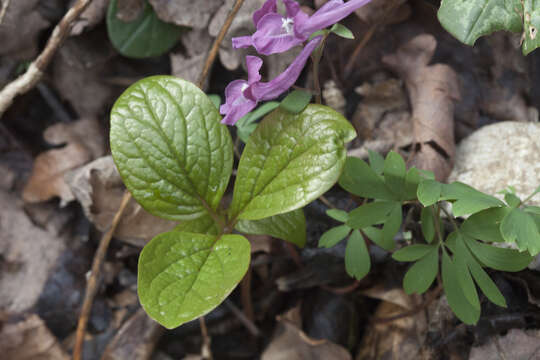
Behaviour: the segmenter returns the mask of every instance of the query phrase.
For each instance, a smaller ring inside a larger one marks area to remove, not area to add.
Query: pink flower
[[[233,47],[238,48],[242,48],[252,46],[261,54],[266,55],[283,52],[306,41],[310,35],[317,31],[321,30],[340,21],[362,6],[368,3],[371,0],[350,0],[345,3],[341,0],[330,0],[326,3],[311,16],[301,11],[300,6],[295,0],[282,0],[286,8],[286,16],[277,13],[276,0],[267,0],[262,7],[254,13],[253,20],[257,31],[251,36],[238,37],[232,39]]]
[[[236,80],[231,82],[225,90],[226,103],[220,106],[220,113],[225,115],[221,123],[229,125],[233,125],[242,117],[254,109],[259,101],[264,101],[274,99],[287,90],[295,83],[301,72],[308,58],[320,43],[322,36],[318,36],[309,42],[297,57],[284,72],[269,82],[261,82],[261,76],[259,72],[263,62],[259,57],[253,56],[247,56],[246,61],[248,72],[248,80]]]

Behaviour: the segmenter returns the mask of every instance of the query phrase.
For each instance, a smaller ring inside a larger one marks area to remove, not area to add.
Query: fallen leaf
[[[65,246],[63,238],[35,226],[23,209],[21,200],[16,196],[0,191],[0,234],[0,258],[2,258],[0,276],[0,309],[12,313],[21,313],[32,307],[37,301],[48,278]]]
[[[422,169],[433,171],[438,181],[444,181],[452,170],[455,152],[454,133],[454,103],[461,98],[456,74],[452,68],[443,64],[428,65],[433,56],[437,43],[432,35],[422,34],[417,36],[399,48],[395,54],[384,56],[383,60],[392,70],[396,71],[406,84],[412,109],[413,133],[414,143],[416,152],[410,164]]]
[[[70,189],[64,180],[63,175],[69,170],[80,166],[105,153],[104,137],[96,119],[87,118],[71,123],[58,123],[48,128],[43,135],[48,143],[56,145],[66,144],[63,148],[49,150],[37,156],[31,176],[23,191],[23,199],[30,203],[45,201],[57,196],[61,198],[61,206],[74,199]]]
[[[507,359],[540,360],[540,332],[537,330],[532,330],[510,329],[506,335],[502,336],[496,335],[484,345],[472,348],[469,356],[469,360],[500,359]]]
[[[374,24],[382,22],[386,25],[399,23],[409,18],[411,14],[411,8],[406,0],[381,0],[369,2],[355,11],[356,15],[364,22]]]
[[[39,38],[41,31],[49,26],[49,22],[44,19],[37,10],[40,0],[18,0],[10,2],[0,27],[0,55],[4,55],[21,60],[31,58],[36,55],[38,50]]]
[[[185,54],[180,53],[170,54],[171,67],[173,75],[195,83],[197,82],[204,65],[204,64],[213,41],[212,37],[208,33],[206,29],[202,30],[195,29],[186,33],[181,37],[181,41],[186,50]]]
[[[186,26],[198,29],[205,29],[212,16],[224,2],[223,0],[207,0],[203,1],[181,0],[169,1],[171,0],[149,0],[159,18],[163,21],[173,23],[180,26]]]
[[[107,346],[100,360],[123,360],[127,359],[134,360],[146,360],[150,359],[154,348],[165,329],[160,325],[149,317],[141,307],[130,319],[123,324],[113,339]]]
[[[1,327],[0,336],[0,351],[3,359],[22,360],[69,360],[70,358],[62,348],[55,337],[50,332],[43,321],[36,315],[30,315],[19,321],[9,321]]]
[[[73,24],[71,28],[70,35],[79,35],[83,32],[87,30],[92,28],[98,24],[101,23],[105,16],[108,5],[110,0],[93,0]],[[71,1],[72,5],[75,1]]]
[[[105,156],[66,174],[65,180],[74,196],[80,203],[88,219],[101,231],[105,231],[110,227],[112,220],[120,205],[125,188],[111,156]],[[138,247],[142,247],[157,234],[171,230],[177,223],[172,221],[161,219],[150,214],[140,207],[136,202],[132,201],[128,206],[115,232],[115,237]]]

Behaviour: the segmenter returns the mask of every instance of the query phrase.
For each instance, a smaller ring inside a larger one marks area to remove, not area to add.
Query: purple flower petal
[[[252,36],[244,36],[240,37],[236,37],[232,38],[232,42],[233,48],[237,49],[240,48],[246,48],[250,46],[253,46],[253,43]]]
[[[301,44],[304,40],[297,38],[294,33],[292,19],[286,18],[279,14],[267,14],[259,21],[257,31],[252,36],[253,45],[258,53],[266,55],[283,52],[288,50],[293,47]]]
[[[293,18],[293,17],[297,15],[297,13],[302,10],[300,10],[300,6],[298,2],[294,0],[283,0],[283,2],[286,8],[287,17]]]
[[[248,84],[251,85],[261,80],[261,76],[259,72],[263,64],[263,60],[258,57],[254,56],[246,56],[246,63],[248,74]]]
[[[253,97],[259,101],[274,99],[287,90],[295,83],[302,71],[309,57],[319,44],[323,36],[317,36],[307,44],[295,60],[289,66],[284,72],[269,82],[265,83],[260,82],[252,85],[248,90]]]
[[[225,115],[221,122],[228,125],[234,125],[237,121],[256,107],[257,101],[245,97],[243,93],[249,86],[247,81],[243,80],[235,80],[230,83],[225,90],[226,103],[220,106],[220,113]]]
[[[277,0],[267,0],[260,9],[254,12],[253,17],[253,22],[256,28],[263,15],[264,16],[270,13],[277,13]]]

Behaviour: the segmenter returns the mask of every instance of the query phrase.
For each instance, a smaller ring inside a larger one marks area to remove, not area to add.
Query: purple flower
[[[345,3],[341,0],[330,0],[326,3],[311,16],[309,16],[300,9],[300,5],[295,0],[282,0],[286,8],[286,16],[277,13],[276,0],[267,0],[263,6],[254,13],[253,20],[257,31],[251,36],[238,37],[232,39],[233,47],[240,48],[254,46],[258,53],[266,55],[283,52],[306,41],[310,35],[319,30],[323,29],[340,21],[362,6],[368,3],[371,0],[350,0]]]
[[[242,117],[254,109],[259,101],[264,101],[274,99],[287,90],[295,83],[301,72],[308,58],[320,43],[322,36],[316,37],[307,44],[298,56],[289,66],[286,70],[274,79],[268,82],[261,82],[261,76],[259,72],[263,62],[259,57],[253,56],[247,56],[246,61],[248,72],[248,80],[236,80],[231,82],[225,90],[226,103],[220,106],[220,113],[225,115],[221,123],[229,125],[233,125]]]

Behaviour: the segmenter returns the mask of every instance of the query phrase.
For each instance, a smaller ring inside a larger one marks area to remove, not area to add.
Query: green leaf
[[[527,267],[533,258],[529,253],[506,248],[501,248],[481,243],[465,235],[462,236],[466,244],[471,251],[482,264],[493,269],[502,271],[513,272],[521,271]]]
[[[410,245],[400,249],[393,253],[392,258],[397,261],[408,262],[417,261],[436,249],[439,246],[437,245],[413,244],[415,245]]]
[[[169,76],[156,76],[139,81],[130,87],[120,96],[111,112],[111,147],[114,159],[126,185],[136,199],[150,212],[162,217],[175,220],[182,219],[193,219],[206,213],[206,209],[215,209],[226,187],[232,168],[232,145],[226,126],[219,124],[220,115],[204,93],[191,83]],[[192,103],[193,99],[197,99],[197,104]],[[189,119],[183,116],[189,113]],[[188,126],[192,129],[188,132]]]
[[[514,208],[504,217],[501,223],[500,229],[502,236],[506,242],[515,243],[520,251],[524,251],[526,250],[533,256],[537,255],[540,251],[540,234],[536,226],[534,219],[527,213],[520,209]]]
[[[334,185],[342,171],[346,155],[344,144],[355,137],[355,131],[348,121],[337,112],[326,106],[310,104],[302,113],[294,115],[280,109],[275,110],[262,121],[247,143],[239,163],[231,208],[231,218],[255,220],[291,211],[302,207],[317,198]]]
[[[540,215],[540,207],[536,206],[525,206],[524,209],[524,211],[530,213],[538,215]]]
[[[204,215],[196,219],[182,222],[174,228],[174,231],[181,232],[186,232],[202,234],[215,235],[219,234],[219,229],[213,218],[206,212]]]
[[[384,239],[382,229],[375,228],[375,227],[370,226],[361,229],[361,232],[368,238],[373,242],[380,247],[385,250],[390,251],[395,247],[395,243],[393,240],[390,242]]]
[[[250,260],[250,245],[248,240],[242,236],[236,235],[224,235],[220,237],[208,235],[173,231],[158,235],[147,244],[142,251],[139,259],[138,282],[138,291],[140,302],[147,313],[154,319],[167,328],[174,328],[184,323],[206,314],[220,304],[231,292],[242,279],[248,268]]]
[[[514,194],[510,193],[506,193],[504,197],[505,200],[509,207],[517,208],[521,203],[521,200]]]
[[[369,252],[364,240],[358,230],[354,230],[349,237],[346,248],[345,255],[345,265],[347,273],[352,277],[360,280],[368,274],[371,266]]]
[[[256,121],[278,107],[280,103],[275,101],[271,101],[265,103],[257,108],[257,109],[245,115],[237,121],[235,125],[237,129],[237,134],[240,139],[246,144],[249,138],[249,137],[257,127]]]
[[[348,28],[341,24],[337,23],[330,28],[330,31],[339,36],[343,38],[350,39],[354,39],[354,36],[352,32]]]
[[[382,174],[384,170],[385,159],[379,153],[368,149],[369,159],[369,163],[374,172],[378,175],[382,175]]]
[[[438,247],[436,247],[423,257],[411,266],[404,277],[403,282],[404,291],[408,294],[416,293],[421,294],[428,290],[435,279],[438,272],[439,262]]]
[[[523,0],[524,9],[524,13],[523,20],[524,24],[523,33],[524,39],[523,37],[522,50],[524,55],[528,54],[540,46],[540,38],[538,35],[538,29],[540,29],[540,7],[536,1],[532,0]]]
[[[326,214],[330,217],[338,221],[342,222],[346,222],[348,218],[348,214],[346,211],[337,209],[330,209],[326,211]]]
[[[170,76],[154,76],[139,81],[132,85],[118,98],[111,112],[111,123],[110,138],[112,155],[125,184],[136,200],[149,212],[160,217],[173,220],[190,220],[202,216],[210,210],[216,210],[227,186],[232,169],[233,156],[231,139],[227,127],[220,123],[221,118],[216,108],[204,93],[192,83]]]
[[[480,310],[480,303],[474,282],[471,275],[469,271],[468,263],[469,257],[472,257],[460,236],[458,235],[455,248],[454,259],[453,259],[457,272],[456,274],[462,290],[465,297],[474,308]]]
[[[440,200],[455,200],[452,206],[452,213],[457,217],[468,214],[472,214],[488,208],[506,206],[503,202],[492,196],[483,193],[465,184],[458,182],[454,182],[450,184],[442,184],[441,195]]]
[[[381,177],[365,162],[359,158],[351,157],[347,157],[344,169],[339,181],[339,185],[347,191],[358,196],[383,200],[400,200],[386,185]]]
[[[280,107],[285,110],[294,114],[297,114],[303,111],[310,102],[313,95],[310,92],[302,90],[294,90],[284,98],[280,104]]]
[[[434,204],[438,202],[441,194],[442,184],[434,180],[428,180],[424,180],[419,183],[417,190],[417,196],[419,201],[426,207]]]
[[[375,202],[372,202],[358,207],[349,213],[349,217],[346,223],[349,227],[356,229],[364,228],[372,225],[384,223],[389,217],[391,212],[395,209],[396,205],[400,206],[400,204],[392,201],[379,201]]]
[[[458,269],[454,263],[447,254],[443,250],[442,261],[442,278],[444,290],[449,304],[456,316],[463,322],[470,325],[476,324],[480,316],[480,309],[472,306],[465,296],[462,289],[458,276]]]
[[[130,22],[124,22],[117,17],[117,0],[111,0],[109,4],[107,15],[107,27],[109,39],[115,48],[124,56],[135,58],[142,58],[158,56],[164,54],[173,47],[181,35],[182,29],[178,26],[161,21],[157,16],[148,2],[145,1],[144,8],[136,19]]]
[[[383,172],[386,185],[390,188],[390,190],[394,193],[401,199],[404,197],[404,184],[406,172],[406,166],[404,161],[402,157],[397,153],[393,151],[390,151],[387,156],[384,163],[384,170]]]
[[[418,186],[422,178],[420,173],[418,169],[411,167],[408,171],[405,177],[405,188],[404,193],[402,199],[405,200],[417,200],[417,192]]]
[[[464,233],[473,238],[488,242],[503,242],[504,240],[500,231],[500,224],[502,220],[511,210],[507,207],[498,207],[486,209],[474,214],[465,220],[460,229]]]
[[[218,110],[219,110],[221,103],[221,97],[219,95],[213,94],[209,94],[208,97],[210,100]]]
[[[395,203],[394,207],[389,214],[387,219],[384,224],[382,230],[382,241],[384,244],[383,248],[389,251],[394,250],[395,244],[394,237],[399,231],[401,227],[402,221],[402,208],[400,203]]]
[[[323,247],[328,248],[332,247],[342,240],[351,232],[351,228],[345,225],[341,225],[330,229],[323,233],[319,241],[319,247]]]
[[[422,232],[427,243],[431,243],[435,237],[436,231],[435,232],[434,213],[434,209],[432,205],[428,207],[424,207],[421,212],[421,226]]]
[[[499,306],[503,307],[507,307],[505,298],[504,297],[495,284],[488,275],[476,261],[472,256],[469,259],[468,266],[471,273],[475,281],[482,291],[490,301]]]
[[[292,243],[300,247],[304,247],[306,242],[306,223],[303,210],[302,209],[298,209],[291,212],[277,215],[259,220],[240,220],[235,227],[238,231],[248,234],[259,235],[269,235]]]
[[[442,0],[440,8],[438,12],[438,18],[442,26],[455,37],[460,41],[468,45],[473,45],[479,37],[501,30],[507,30],[513,32],[521,32],[522,28],[522,14],[523,8],[519,0]]]

